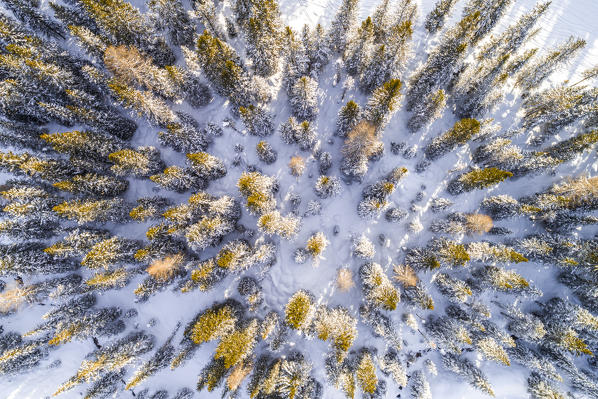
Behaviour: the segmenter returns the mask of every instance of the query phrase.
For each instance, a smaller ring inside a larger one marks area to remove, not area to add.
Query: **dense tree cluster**
[[[188,381],[200,393],[220,390],[223,398],[319,399],[335,388],[348,398],[385,398],[401,391],[412,398],[430,399],[438,373],[433,360],[484,395],[495,396],[491,368],[519,364],[530,398],[598,397],[598,235],[598,178],[594,174],[598,125],[598,67],[588,68],[579,79],[555,82],[552,73],[569,65],[588,43],[575,35],[545,50],[529,46],[551,4],[541,1],[509,25],[503,23],[513,0],[466,0],[456,24],[449,25],[457,0],[437,0],[418,26],[418,2],[381,0],[371,15],[359,20],[359,0],[342,0],[329,25],[288,27],[278,0],[146,0],[144,4],[122,0],[2,0],[0,10],[0,167],[0,375],[10,382],[26,373],[68,372],[66,381],[47,380],[56,396],[79,388],[86,399],[132,395],[140,399],[191,399],[197,392],[182,386],[173,392],[145,387],[195,357],[202,362],[196,381]],[[146,320],[146,314],[172,307],[173,313]],[[426,50],[424,36],[433,37],[434,46]],[[74,358],[78,369],[65,370]],[[70,353],[75,346],[90,353]]]

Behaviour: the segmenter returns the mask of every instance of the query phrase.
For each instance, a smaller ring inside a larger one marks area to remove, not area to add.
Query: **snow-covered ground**
[[[390,142],[405,142],[407,146],[417,145],[421,149],[429,139],[444,131],[454,123],[455,117],[448,111],[421,134],[411,135],[406,129],[407,112],[401,109],[394,116],[384,134],[385,154],[382,160],[371,164],[363,184],[344,185],[340,196],[322,201],[322,215],[304,218],[300,234],[292,242],[282,241],[278,247],[276,264],[260,278],[267,308],[282,310],[290,296],[300,288],[310,290],[321,303],[346,306],[356,315],[362,297],[359,286],[346,293],[338,293],[333,283],[338,267],[347,266],[356,272],[362,262],[350,256],[351,235],[364,233],[376,246],[375,260],[389,271],[402,259],[402,247],[424,245],[432,236],[426,229],[435,216],[428,209],[431,198],[449,196],[444,190],[448,181],[457,173],[446,172],[468,165],[471,151],[467,146],[444,157],[422,174],[415,173],[415,166],[421,159],[421,151],[414,160],[390,153]],[[224,128],[224,136],[216,139],[209,152],[225,160],[229,171],[226,177],[211,183],[208,191],[215,194],[238,194],[235,184],[244,168],[231,166],[234,144],[243,144],[245,164],[258,166],[264,174],[277,176],[280,180],[279,205],[293,192],[302,196],[300,211],[304,211],[308,201],[318,199],[312,190],[317,176],[317,162],[295,146],[284,145],[277,134],[267,139],[278,152],[278,162],[266,166],[257,159],[255,147],[259,139]],[[235,296],[238,277],[229,277],[206,294],[198,290],[185,294],[169,290],[158,293],[142,304],[135,304],[133,290],[140,278],[119,291],[109,291],[100,297],[99,305],[117,305],[125,309],[134,307],[140,312],[135,323],[156,336],[158,346],[169,336],[178,322],[187,323],[199,312],[216,301]],[[552,76],[550,82],[574,79],[584,70],[598,62],[598,0],[555,0],[540,25],[543,30],[527,44],[545,50],[573,35],[586,39],[588,44],[572,64]],[[0,398],[12,399],[43,398],[50,395],[77,370],[85,355],[95,348],[90,340],[72,342],[52,352],[49,358],[35,371],[18,376],[0,377]],[[402,223],[392,225],[383,219],[364,221],[357,216],[356,209],[364,185],[378,180],[396,166],[404,166],[410,171],[390,198],[394,205],[408,211],[418,191],[424,191],[424,198]],[[351,98],[363,106],[367,98],[356,90],[349,91],[341,103],[342,83],[332,88],[333,65],[329,64],[320,78],[320,112],[316,122],[320,148],[333,154],[331,174],[338,175],[339,156],[342,141],[332,135],[338,109]],[[583,172],[595,173],[598,168],[596,154],[592,153],[558,168],[557,176],[546,175],[522,178],[496,187],[491,194],[507,193],[516,198],[545,189],[561,175],[578,175]],[[199,372],[212,356],[216,342],[203,345],[191,360],[174,371],[164,369],[142,384],[140,388],[175,390],[184,386],[194,388]],[[329,23],[341,0],[279,0],[284,21],[298,30],[305,24]],[[479,360],[494,389],[497,398],[510,399],[528,397],[524,390],[527,371],[516,365],[505,367]],[[438,354],[432,351],[425,356],[438,364],[439,376],[430,379],[433,397],[445,399],[468,399],[486,396],[451,374],[443,371]],[[294,346],[304,352],[314,364],[314,375],[324,386],[323,398],[343,398],[341,393],[325,383],[322,355],[328,351],[328,343],[317,340],[308,341],[291,332],[290,338]],[[422,25],[423,18],[432,8],[434,0],[419,0],[419,21],[415,28],[413,58],[402,78],[406,80],[424,58],[423,50],[432,48],[438,37],[428,35]],[[514,267],[523,276],[541,288],[547,297],[567,295],[562,286],[553,285],[555,269],[530,262]],[[291,259],[294,249],[305,245],[307,239],[314,231],[323,231],[331,243],[316,269],[309,262],[299,266]],[[49,307],[37,305],[24,310],[2,322],[6,329],[25,333],[34,327]],[[521,99],[513,92],[506,95],[506,104],[493,116],[505,131],[517,124],[516,112]],[[216,99],[207,107],[197,110],[188,109],[200,122],[213,121],[221,124],[229,112],[222,99]],[[474,212],[489,191],[480,190],[458,197],[451,211]],[[290,113],[286,95],[279,91],[270,106],[277,125],[288,119]],[[133,139],[132,145],[158,145],[156,135],[158,130],[139,120],[140,128]],[[501,30],[536,3],[532,0],[517,0],[496,29]],[[359,322],[359,336],[353,347],[369,346],[384,351],[384,341],[373,338],[368,327]],[[156,193],[155,187],[146,180],[132,180],[127,196],[130,200]],[[113,227],[114,234],[138,238],[142,237],[150,223],[131,223]],[[424,338],[403,325],[404,351],[417,351],[426,347]],[[291,176],[286,165],[292,155],[309,157],[306,172],[299,178]],[[520,218],[496,224],[513,230],[516,237],[533,232],[531,225]],[[169,165],[184,165],[184,155],[161,147],[163,160]],[[406,397],[407,393],[388,379],[387,398]],[[378,2],[374,0],[361,0],[361,18],[371,14]],[[425,229],[420,234],[408,233],[407,224],[416,219],[420,220]],[[59,396],[66,399],[79,397],[86,388],[85,384]],[[460,16],[465,0],[461,0],[446,26],[452,25]],[[250,228],[255,228],[256,218],[244,212],[241,223]],[[188,195],[178,195],[162,190],[160,194],[169,196],[177,202],[186,201]],[[391,316],[399,327],[403,307],[399,307]],[[219,398],[221,393],[195,393],[198,398]],[[380,234],[386,234],[387,241],[382,245],[378,244]],[[575,233],[587,236],[592,228],[585,228]],[[158,319],[155,327],[146,326],[150,319]],[[49,364],[60,358],[60,366],[51,368]],[[133,397],[129,392],[119,393],[119,398]],[[204,252],[203,258],[214,255],[214,249]],[[334,225],[339,225],[340,234],[333,236]],[[421,368],[424,362],[421,358],[413,367]],[[180,330],[174,342],[179,343]],[[275,87],[276,77],[270,80]]]

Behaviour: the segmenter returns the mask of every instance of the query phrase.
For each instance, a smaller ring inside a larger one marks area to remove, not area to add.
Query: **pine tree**
[[[44,14],[39,12],[36,8],[33,3],[25,1],[11,0],[6,0],[5,3],[6,7],[19,19],[27,25],[33,30],[39,31],[46,36],[55,38],[66,39],[65,33],[61,25],[57,23]]]
[[[306,331],[309,327],[315,314],[315,308],[313,296],[308,292],[304,290],[299,290],[288,300],[285,310],[285,323],[290,327],[297,330]]]
[[[459,70],[467,47],[474,34],[474,30],[480,18],[480,12],[475,12],[465,16],[458,24],[447,32],[440,43],[432,52],[429,56],[424,66],[417,70],[411,79],[407,93],[407,110],[412,111],[418,102],[423,101],[430,93],[439,89],[446,85],[453,76],[454,72]]]
[[[267,164],[271,164],[277,161],[277,152],[273,148],[268,142],[262,140],[262,141],[258,142],[256,146],[256,151],[259,159],[263,162]]]
[[[290,95],[291,91],[298,79],[304,76],[308,76],[309,62],[308,56],[303,42],[299,40],[295,37],[295,32],[290,27],[286,27],[283,36],[283,53],[284,57],[283,78],[283,84],[288,95]]]
[[[503,181],[508,178],[513,176],[513,173],[492,167],[491,168],[479,169],[475,169],[470,172],[465,173],[454,179],[448,184],[447,191],[454,195],[457,195],[463,192],[468,192],[477,189],[481,189],[493,186]]]
[[[221,23],[217,14],[217,7],[214,0],[195,0],[191,3],[195,12],[195,16],[200,20],[207,32],[216,37],[222,40],[227,40]]]
[[[345,54],[345,66],[347,73],[353,76],[359,76],[366,66],[368,65],[374,45],[374,25],[370,16],[362,22],[361,26],[357,31],[356,36],[357,37],[350,42]]]
[[[123,106],[133,108],[140,115],[145,114],[151,122],[161,127],[165,127],[171,124],[180,122],[178,117],[165,102],[148,91],[144,91],[138,90],[116,79],[112,79],[108,85],[111,91],[118,100]]]
[[[450,352],[442,356],[443,365],[449,370],[459,375],[473,386],[490,395],[491,396],[495,396],[491,386],[482,371],[478,368],[466,358],[458,356]]]
[[[334,52],[342,54],[345,52],[348,39],[352,36],[353,32],[357,26],[358,10],[358,0],[343,0],[341,5],[331,24],[331,27],[329,33],[329,43],[330,47]]]
[[[194,174],[198,176],[201,179],[206,181],[215,180],[223,177],[226,175],[227,171],[223,161],[221,159],[209,154],[205,152],[186,154],[187,159]]]
[[[431,393],[430,386],[424,374],[421,370],[416,370],[412,375],[410,380],[411,384],[411,398],[416,399],[431,399],[432,397]]]
[[[77,175],[70,179],[57,182],[52,185],[62,191],[66,191],[75,194],[82,194],[100,197],[115,197],[125,192],[129,186],[128,181],[112,177],[107,175],[103,175],[92,173],[87,173],[83,175]]]
[[[456,122],[452,128],[440,136],[435,138],[425,147],[424,151],[426,158],[432,161],[437,159],[455,149],[457,146],[466,144],[471,139],[479,134],[481,130],[481,123],[475,119],[465,118]]]
[[[317,24],[312,33],[308,25],[304,25],[303,38],[305,52],[308,62],[308,67],[309,75],[312,76],[317,77],[324,67],[328,64],[331,57],[331,52],[325,31],[321,24]]]
[[[120,198],[109,199],[95,200],[91,199],[85,200],[75,200],[67,201],[55,206],[53,209],[59,216],[72,220],[76,220],[80,225],[89,222],[103,222],[114,221],[114,222],[126,220],[127,211],[128,205]]]
[[[466,5],[463,11],[463,16],[471,15],[476,12],[480,12],[480,17],[476,24],[474,33],[471,40],[473,45],[478,42],[488,33],[492,30],[511,4],[513,0],[494,0],[487,2],[476,0],[470,0]]]
[[[360,180],[367,172],[368,168],[368,161],[378,156],[383,150],[383,144],[376,135],[376,126],[367,121],[361,121],[349,132],[342,149],[343,157],[341,164],[341,171],[346,177],[353,178]]]
[[[397,79],[393,79],[386,82],[375,90],[369,100],[364,111],[364,118],[375,126],[380,131],[382,131],[398,107],[401,95],[400,90],[402,86],[402,82]]]
[[[360,76],[360,87],[367,92],[371,92],[380,86],[385,82],[393,79],[397,79],[400,72],[406,63],[409,50],[409,46],[413,31],[413,21],[409,20],[399,24],[397,24],[391,27],[385,43],[378,45],[374,50],[367,65],[363,70]]]
[[[378,387],[378,378],[376,374],[376,367],[372,355],[368,352],[364,351],[361,355],[356,367],[355,376],[356,374],[356,379],[361,391],[365,394],[374,394]]]
[[[542,91],[531,95],[524,100],[523,106],[525,112],[523,118],[523,128],[527,131],[531,133],[528,143],[535,145],[539,145],[546,141],[563,129],[581,120],[587,119],[591,114],[592,110],[592,104],[598,99],[598,90],[594,89],[587,89],[583,87],[560,86]]]
[[[171,65],[174,64],[174,55],[170,49],[166,44],[163,38],[159,37],[148,21],[144,19],[140,11],[129,3],[122,0],[80,0],[81,4],[87,13],[93,18],[103,34],[110,37],[114,44],[121,45],[133,45],[140,48],[149,54],[159,66]]]
[[[428,95],[425,101],[419,102],[413,107],[413,113],[407,122],[407,126],[410,131],[414,133],[427,124],[432,122],[436,119],[441,116],[446,106],[446,96],[444,90],[441,89]]]
[[[344,137],[357,125],[361,118],[361,110],[358,104],[353,101],[350,101],[340,109],[337,118],[335,134],[336,135],[342,138]]]
[[[274,74],[278,70],[279,58],[282,43],[281,39],[282,29],[279,12],[278,5],[275,0],[267,0],[265,1],[253,2],[249,18],[244,26],[247,40],[247,54],[249,59],[253,61],[253,66],[257,74],[264,77],[268,77]]]
[[[517,77],[516,84],[524,90],[529,91],[539,87],[542,82],[553,72],[571,59],[586,45],[586,41],[582,39],[577,39],[572,36],[566,41],[557,46],[547,54],[542,57],[531,64],[529,64],[521,71]]]
[[[313,121],[316,117],[318,113],[318,100],[317,102],[318,85],[315,80],[307,76],[301,76],[292,87],[289,96],[290,101],[293,112],[293,115],[301,120]]]
[[[239,105],[246,106],[250,100],[248,78],[246,73],[235,50],[217,37],[213,36],[205,30],[199,37],[197,41],[197,48],[196,53],[202,69],[208,79],[215,87],[216,91],[220,94],[229,98],[234,104]]]
[[[316,145],[317,135],[309,121],[303,121],[302,123],[298,123],[294,117],[290,117],[288,121],[284,123],[280,126],[280,134],[283,141],[287,144],[297,144],[301,150],[310,150]]]
[[[380,264],[370,262],[365,264],[361,267],[359,272],[362,283],[362,287],[367,300],[372,303],[373,306],[388,310],[395,310],[398,302],[400,301],[400,292],[393,286],[391,282],[383,271]]]
[[[445,23],[446,18],[449,17],[456,0],[438,0],[431,11],[426,18],[424,26],[429,33],[433,34],[442,29]]]
[[[456,108],[456,115],[461,118],[468,117],[479,117],[487,110],[491,108],[493,104],[492,97],[501,96],[500,89],[502,83],[499,76],[508,60],[510,55],[505,55],[489,62],[484,62],[478,66],[471,66],[465,69],[460,75],[454,87],[453,92],[455,98]]]
[[[215,351],[214,358],[215,360],[222,358],[224,361],[224,365],[227,369],[239,363],[250,355],[256,343],[258,328],[258,323],[256,319],[253,319],[242,329],[233,332],[223,337]]]
[[[127,149],[120,150],[109,154],[108,158],[114,165],[110,168],[116,175],[123,176],[131,174],[141,178],[144,177],[148,177],[164,169],[164,163],[160,158],[160,154],[156,147],[139,147],[135,150]]]
[[[272,135],[274,131],[274,127],[271,115],[264,109],[250,104],[248,107],[239,107],[239,113],[250,134],[255,136],[262,137]]]
[[[486,44],[482,45],[478,56],[481,58],[491,58],[517,52],[526,39],[535,34],[537,30],[533,30],[534,26],[540,18],[549,8],[551,1],[547,1],[542,3],[538,3],[531,11],[521,16],[517,22],[511,25],[501,34],[497,36],[492,35],[489,39]]]
[[[145,57],[134,47],[118,46],[119,47],[110,46],[105,49],[103,61],[107,69],[120,81],[130,85],[134,84],[143,87],[156,93],[167,99],[180,102],[182,96],[181,89],[178,85],[174,75],[166,68],[160,68],[154,65],[151,60]]]
[[[172,43],[176,46],[184,45],[188,46],[192,45],[195,29],[180,0],[151,0],[147,1],[150,17],[155,26],[161,30],[168,29],[169,36]]]
[[[58,388],[54,395],[57,395],[71,389],[77,385],[85,381],[92,381],[96,380],[100,377],[101,373],[120,370],[139,356],[151,350],[153,346],[153,337],[142,332],[134,332],[121,339],[110,344],[94,352],[92,357],[88,360],[85,360],[76,374]]]

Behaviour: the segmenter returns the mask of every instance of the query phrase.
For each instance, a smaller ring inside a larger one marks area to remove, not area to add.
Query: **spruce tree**
[[[375,126],[380,133],[389,121],[394,113],[397,109],[401,96],[400,90],[402,86],[402,82],[397,79],[393,79],[386,82],[375,90],[369,100],[364,111],[364,118]]]
[[[290,101],[294,116],[302,120],[311,121],[315,119],[318,113],[318,85],[315,80],[307,76],[301,76],[294,84],[289,94],[290,98]]]
[[[432,52],[423,66],[417,70],[411,79],[407,95],[407,109],[411,112],[418,102],[423,101],[430,92],[437,90],[448,83],[453,76],[454,72],[459,70],[468,45],[473,37],[475,28],[480,18],[480,11],[467,15],[454,27],[449,30],[442,39],[440,43]]]
[[[534,62],[525,66],[523,70],[518,74],[516,84],[524,90],[529,91],[538,88],[541,83],[551,74],[557,69],[574,57],[586,44],[586,40],[575,38],[572,35],[568,40],[558,45],[547,54]]]
[[[331,24],[329,32],[329,44],[331,49],[336,53],[343,54],[347,47],[348,41],[357,27],[358,9],[358,0],[343,0],[340,7]]]
[[[435,3],[434,7],[431,12],[427,15],[424,26],[429,33],[433,34],[440,30],[444,26],[446,19],[450,14],[454,5],[456,2],[456,0],[440,0]]]

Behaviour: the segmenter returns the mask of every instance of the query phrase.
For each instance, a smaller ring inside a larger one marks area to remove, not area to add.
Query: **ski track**
[[[360,284],[347,293],[336,293],[333,281],[338,267],[349,266],[355,273],[363,262],[353,258],[350,253],[351,235],[364,233],[376,246],[375,260],[390,273],[392,265],[401,262],[402,247],[424,245],[433,236],[426,228],[439,216],[427,211],[428,201],[438,196],[456,201],[448,211],[474,212],[486,195],[507,193],[516,198],[545,189],[564,175],[595,174],[598,168],[594,153],[588,153],[558,168],[556,175],[530,176],[500,184],[491,190],[478,190],[453,198],[444,190],[452,175],[445,173],[459,164],[469,164],[470,148],[461,148],[435,161],[424,174],[415,174],[415,166],[421,159],[421,153],[409,160],[390,152],[390,141],[402,142],[422,148],[428,140],[451,127],[456,118],[449,112],[416,135],[412,135],[404,128],[408,113],[401,108],[393,117],[384,133],[385,155],[380,161],[371,164],[363,184],[343,185],[341,194],[334,199],[322,199],[322,215],[303,219],[302,230],[294,241],[282,241],[278,247],[276,264],[265,274],[260,276],[266,306],[282,311],[290,296],[300,288],[311,290],[319,302],[348,307],[355,316],[361,300]],[[281,182],[277,205],[286,213],[284,198],[291,193],[300,193],[302,200],[299,210],[303,212],[308,201],[318,199],[312,190],[318,173],[317,163],[308,153],[281,142],[278,133],[265,139],[278,151],[278,162],[266,166],[257,159],[254,147],[260,138],[239,134],[225,127],[223,136],[215,139],[208,152],[225,160],[228,170],[226,177],[211,183],[207,191],[214,194],[228,194],[239,197],[235,184],[244,167],[231,166],[234,143],[245,145],[244,158],[247,165],[258,165],[264,174],[277,176]],[[138,317],[127,323],[127,332],[139,327],[156,336],[156,348],[161,345],[179,321],[185,326],[196,314],[216,301],[235,296],[239,276],[229,276],[210,291],[203,293],[198,290],[185,294],[167,289],[154,295],[145,303],[136,304],[133,289],[142,280],[139,276],[123,289],[98,294],[98,306],[117,305],[125,310],[134,307],[139,311]],[[545,85],[573,78],[598,61],[598,0],[554,0],[547,14],[540,22],[541,32],[527,43],[527,47],[539,47],[542,52],[572,35],[586,39],[588,44],[570,65],[554,74]],[[95,349],[91,340],[70,342],[53,351],[40,367],[27,374],[0,377],[0,399],[41,399],[49,396],[78,369],[86,354]],[[426,187],[424,199],[419,203],[420,209],[398,224],[390,224],[381,217],[373,221],[364,221],[357,216],[356,209],[363,187],[378,180],[396,166],[406,166],[410,171],[390,198],[392,204],[406,211],[423,183]],[[338,109],[351,98],[364,107],[367,97],[352,89],[341,103],[342,82],[332,88],[333,66],[331,62],[320,77],[320,111],[316,124],[320,139],[319,146],[333,155],[333,166],[329,173],[338,176],[339,154],[342,140],[332,135]],[[195,388],[198,374],[211,357],[217,343],[212,342],[203,345],[190,360],[173,372],[167,367],[141,384],[134,391],[166,389],[172,394],[182,387]],[[337,0],[279,0],[283,21],[299,31],[304,24],[329,23],[341,2]],[[525,383],[529,372],[520,366],[503,367],[478,357],[477,361],[495,389],[497,399],[527,398]],[[488,397],[459,378],[443,369],[438,352],[432,351],[414,364],[408,373],[423,367],[423,359],[430,358],[436,363],[439,375],[429,378],[433,397],[445,399],[467,399]],[[326,383],[322,357],[329,347],[328,343],[317,340],[308,341],[291,331],[288,339],[314,363],[313,375],[323,384],[323,398],[340,399],[345,396]],[[543,290],[545,299],[568,293],[564,286],[554,284],[555,268],[530,262],[511,267]],[[438,41],[436,36],[430,37],[423,28],[423,19],[433,6],[436,0],[417,0],[419,12],[413,40],[414,55],[401,79],[405,80],[424,59],[423,48]],[[294,249],[305,245],[307,238],[315,231],[323,231],[330,242],[317,269],[309,263],[298,265],[291,259]],[[138,119],[139,126],[131,145],[153,145],[158,146],[167,165],[184,165],[184,155],[158,145],[157,129]],[[7,331],[26,332],[38,324],[48,306],[35,305],[1,321]],[[131,186],[125,197],[131,202],[140,197],[158,194],[171,197],[175,203],[185,202],[189,195],[160,190],[147,180],[130,179]],[[230,114],[224,100],[217,97],[209,106],[199,109],[174,107],[188,111],[201,123],[209,121],[220,122]],[[402,331],[405,342],[403,351],[418,351],[426,346],[423,337],[403,325],[399,317],[407,309],[400,303],[398,310],[388,314]],[[507,87],[506,112],[492,115],[505,131],[518,122],[512,115],[521,100]],[[534,0],[517,0],[492,32],[500,31],[536,4]],[[288,119],[290,112],[286,94],[279,92],[270,105],[277,125]],[[114,234],[139,238],[145,235],[149,222],[113,226],[107,225]],[[510,228],[517,237],[536,231],[527,220],[517,218],[498,221],[496,225]],[[369,346],[384,350],[383,339],[372,339],[369,327],[359,322],[359,335],[353,347]],[[287,164],[293,154],[307,157],[307,167],[303,176],[296,178],[289,174]],[[407,397],[408,390],[400,388],[388,377],[386,398]],[[372,14],[378,0],[361,0],[360,19]],[[89,385],[82,384],[58,397],[64,399],[79,398]],[[461,16],[464,0],[460,0],[445,26],[452,26]],[[418,234],[408,232],[407,225],[417,217],[425,228]],[[255,229],[257,219],[244,211],[240,223]],[[221,398],[218,389],[211,393],[203,391],[194,396],[201,398]],[[596,233],[591,226],[574,233],[586,237]],[[378,236],[383,232],[393,243],[379,246]],[[485,292],[485,304],[495,297],[508,298],[499,294]],[[439,296],[435,295],[437,313],[445,307]],[[201,255],[204,259],[215,254],[217,249],[208,249]],[[240,38],[231,42],[238,51],[243,45]],[[144,0],[132,0],[133,4],[144,10]],[[332,236],[333,225],[340,225],[340,234]],[[58,359],[62,362],[60,366],[51,369],[49,364]],[[133,397],[129,392],[119,392],[118,398]],[[429,273],[421,278],[430,287]],[[177,345],[182,333],[181,328],[173,342]],[[159,322],[150,328],[148,321],[153,318]],[[513,139],[516,144],[523,145],[523,137]],[[276,85],[280,75],[269,80]],[[244,275],[254,275],[257,271],[251,269]],[[136,367],[129,367],[128,377]],[[414,311],[424,318],[428,314]]]

